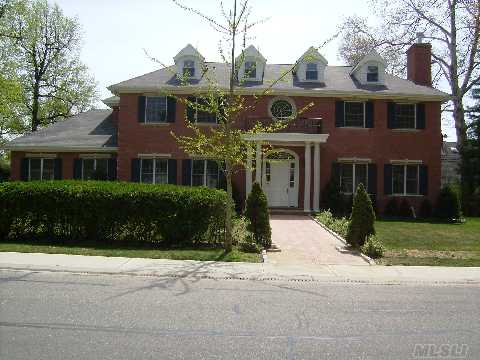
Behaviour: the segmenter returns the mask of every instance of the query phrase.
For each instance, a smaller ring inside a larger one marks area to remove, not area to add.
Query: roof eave
[[[8,145],[8,144],[3,147],[3,150],[15,151],[46,152],[105,152],[109,153],[112,152],[117,152],[119,147],[105,147],[83,146],[44,146],[22,145]]]

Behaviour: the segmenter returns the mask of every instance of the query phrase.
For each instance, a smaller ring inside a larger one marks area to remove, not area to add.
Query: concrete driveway
[[[335,246],[343,246],[343,243],[337,239],[325,230],[310,217],[302,215],[271,215],[270,222],[272,229],[272,242],[281,249],[281,252],[268,252],[268,261],[275,264],[282,265],[295,265],[304,266],[332,264],[353,265],[369,265],[362,257],[348,253],[342,253],[337,250]]]

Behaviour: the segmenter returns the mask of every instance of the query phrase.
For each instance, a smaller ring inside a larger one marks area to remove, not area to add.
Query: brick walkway
[[[341,253],[334,247],[343,245],[344,244],[329,233],[308,216],[298,215],[271,215],[270,220],[272,231],[272,240],[282,251],[278,253],[268,253],[268,261],[275,264],[282,265],[302,265],[331,264],[354,265],[368,265],[368,263],[359,256],[346,253]]]

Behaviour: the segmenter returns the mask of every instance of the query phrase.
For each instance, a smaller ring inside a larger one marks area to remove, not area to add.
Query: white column
[[[252,187],[252,152],[253,152],[250,146],[251,145],[248,145],[247,152],[246,175],[246,197],[247,195],[247,198],[251,191]]]
[[[319,202],[320,192],[320,144],[315,142],[314,147],[314,191],[313,210],[317,212],[319,211],[319,206],[320,200]]]
[[[262,167],[261,148],[261,144],[262,143],[258,142],[256,144],[256,163],[255,174],[256,172],[255,180],[257,183],[261,185]]]
[[[311,190],[311,180],[310,182],[311,174],[311,144],[309,143],[305,143],[305,168],[304,191],[304,211],[306,212],[310,212],[311,210],[310,204]]]

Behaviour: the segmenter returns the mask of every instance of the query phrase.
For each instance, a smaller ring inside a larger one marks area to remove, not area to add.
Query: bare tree
[[[232,8],[227,10],[220,1],[221,19],[205,14],[199,10],[185,5],[177,0],[171,0],[178,6],[188,12],[197,15],[209,24],[222,38],[218,46],[220,55],[228,70],[229,81],[228,88],[223,88],[215,78],[215,72],[206,66],[202,71],[202,77],[208,82],[208,89],[202,94],[196,94],[202,102],[193,102],[184,97],[175,97],[192,109],[217,115],[218,126],[208,129],[201,128],[187,121],[187,125],[192,131],[192,135],[177,135],[172,133],[181,148],[188,154],[193,154],[216,160],[219,164],[223,163],[227,191],[230,200],[233,204],[232,177],[239,168],[247,166],[247,154],[254,151],[252,143],[246,140],[246,136],[261,132],[274,132],[287,126],[290,121],[294,119],[294,115],[284,120],[266,124],[258,122],[248,129],[243,128],[242,121],[247,113],[253,110],[260,99],[271,92],[274,85],[286,78],[297,64],[283,72],[279,77],[268,84],[262,92],[253,96],[253,101],[247,102],[244,95],[237,90],[242,87],[244,80],[237,76],[239,69],[244,61],[244,53],[249,31],[254,27],[266,20],[250,21],[251,11],[248,0],[234,0]],[[232,206],[226,205],[226,231],[224,247],[227,252],[232,249]],[[300,114],[314,104],[309,104],[298,110],[296,115]],[[157,59],[150,57],[159,63],[168,70],[169,68]],[[188,84],[188,78],[179,78],[184,84]]]
[[[464,101],[465,96],[480,79],[480,58],[479,51],[480,25],[480,0],[371,0],[371,9],[376,19],[369,19],[357,17],[347,17],[341,27],[342,37],[339,54],[348,63],[353,64],[360,56],[373,48],[377,49],[389,62],[389,71],[398,74],[405,74],[405,62],[402,57],[406,50],[415,40],[418,33],[423,33],[425,39],[432,44],[432,55],[433,61],[432,76],[434,84],[446,82],[452,95],[452,102],[444,109],[452,112],[455,124],[458,146],[462,147],[466,137],[466,127]],[[376,20],[377,26],[370,25],[369,20]]]

